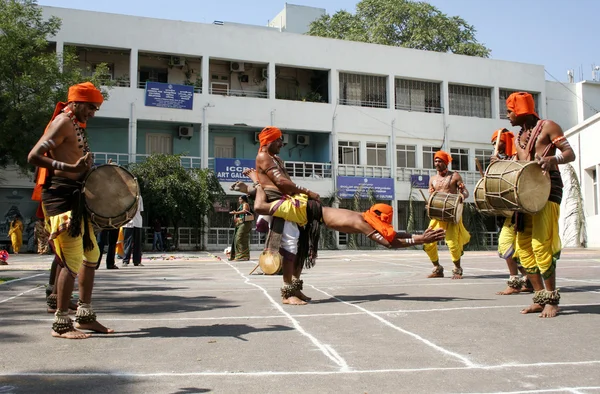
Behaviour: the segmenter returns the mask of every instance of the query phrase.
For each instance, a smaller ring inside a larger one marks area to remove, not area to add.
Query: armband
[[[565,159],[560,150],[555,156],[554,156],[557,162],[557,164],[564,164]]]
[[[53,160],[52,165],[53,168],[59,170],[64,170],[65,166],[65,163],[56,161],[57,160]]]
[[[560,136],[552,140],[552,144],[556,145],[558,143],[566,139],[567,138],[563,135],[564,136]]]

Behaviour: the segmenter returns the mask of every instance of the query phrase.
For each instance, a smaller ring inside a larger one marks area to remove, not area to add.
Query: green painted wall
[[[168,134],[171,135],[172,141],[172,150],[173,154],[183,154],[186,156],[200,156],[200,125],[193,125],[194,131],[192,138],[189,139],[185,138],[179,139],[178,134],[179,126],[189,126],[189,124],[138,120],[137,125],[137,137],[136,152],[139,154],[146,154],[146,135],[150,133]]]
[[[88,135],[89,144],[92,152],[128,153],[128,129],[129,121],[126,119],[100,118],[95,118],[89,121],[86,131]]]

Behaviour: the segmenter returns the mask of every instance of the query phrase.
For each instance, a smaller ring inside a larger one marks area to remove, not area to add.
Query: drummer
[[[561,245],[558,228],[563,185],[558,165],[575,161],[575,155],[560,126],[551,120],[541,120],[535,111],[535,104],[532,94],[524,92],[516,92],[507,97],[507,116],[512,126],[522,127],[517,136],[516,151],[517,159],[521,161],[535,161],[549,174],[551,185],[550,194],[546,203],[542,210],[533,215],[521,213],[517,214],[517,244],[521,263],[525,268],[534,290],[533,304],[522,310],[522,313],[540,313],[539,317],[548,318],[555,317],[559,310],[560,295],[556,285],[556,263],[560,255]]]
[[[429,193],[440,192],[452,194],[460,194],[461,198],[459,198],[460,203],[469,196],[468,192],[459,173],[448,169],[448,165],[452,160],[451,155],[441,150],[434,154],[434,165],[438,173],[429,179]],[[445,241],[449,249],[454,266],[452,279],[462,279],[463,271],[461,264],[461,257],[463,253],[463,246],[468,243],[470,239],[470,235],[464,226],[461,217],[458,223],[448,222],[443,222],[436,219],[431,219],[429,228],[436,229],[441,228],[446,230]],[[432,262],[434,267],[432,273],[428,275],[428,278],[433,278],[444,277],[444,268],[439,263],[439,259],[437,242],[424,244],[424,249]]]
[[[82,182],[93,161],[86,138],[85,131],[86,122],[93,117],[100,108],[103,101],[102,93],[93,84],[86,82],[69,87],[67,103],[59,102],[43,135],[29,153],[28,162],[38,167],[36,184],[32,199],[40,201],[46,226],[50,233],[49,240],[62,268],[57,279],[57,308],[52,326],[52,335],[59,338],[76,339],[85,339],[91,335],[75,329],[89,330],[102,333],[110,333],[115,332],[96,321],[96,316],[91,306],[91,300],[95,269],[99,256],[99,249],[95,239],[91,223],[84,208],[83,195],[81,191]],[[68,315],[69,306],[75,278],[79,273],[79,302],[75,318],[76,328]]]
[[[502,295],[518,294],[522,291],[527,292],[532,292],[531,284],[527,279],[526,271],[520,263],[516,249],[515,214],[508,217],[499,216],[502,222],[498,224],[501,228],[498,240],[498,256],[506,261],[509,272],[509,276],[506,289],[498,292],[495,294]],[[491,142],[497,153],[492,156],[490,161],[494,162],[498,160],[509,160],[514,158],[516,151],[513,133],[505,128],[494,131]],[[522,277],[518,276],[521,271]]]

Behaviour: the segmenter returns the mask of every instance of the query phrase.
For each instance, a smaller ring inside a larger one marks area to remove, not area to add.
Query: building
[[[87,130],[98,164],[111,160],[120,164],[141,161],[151,153],[182,154],[184,166],[212,168],[220,175],[226,192],[244,165],[252,165],[258,148],[256,135],[265,125],[276,125],[284,131],[287,144],[280,153],[295,180],[326,197],[338,189],[350,196],[358,183],[366,182],[381,188],[377,198],[395,206],[394,226],[402,229],[407,227],[409,198],[418,206],[417,230],[426,224],[421,195],[410,188],[414,179],[434,174],[432,157],[441,148],[453,154],[452,169],[460,171],[470,191],[480,177],[475,158],[485,166],[491,153],[490,136],[495,129],[507,127],[505,99],[511,92],[525,90],[534,94],[541,118],[557,107],[570,128],[589,115],[568,91],[578,92],[579,86],[546,82],[544,66],[313,37],[294,34],[307,19],[321,15],[323,10],[287,5],[283,12],[266,27],[225,23],[201,24],[43,6],[44,17],[57,16],[63,21],[60,33],[50,39],[57,53],[70,46],[78,53],[82,66],[93,70],[98,63],[107,63],[117,85]],[[212,217],[208,244],[216,247],[228,244],[232,233],[225,211]],[[196,243],[192,230],[179,234],[181,245]],[[565,96],[569,99],[569,107],[559,104]],[[490,243],[494,243],[494,231],[489,231]],[[342,245],[347,241],[342,235],[337,242]]]

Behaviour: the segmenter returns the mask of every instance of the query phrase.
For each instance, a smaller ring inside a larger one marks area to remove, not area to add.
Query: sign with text
[[[414,188],[421,189],[428,189],[429,187],[429,182],[430,178],[429,175],[411,175],[411,183]]]
[[[255,159],[242,159],[220,158],[215,158],[215,172],[219,181],[229,182],[242,181],[248,182],[250,179],[241,173],[246,169],[255,167]]]
[[[362,186],[361,197],[367,197],[369,189],[373,189],[376,199],[381,200],[392,200],[395,198],[394,191],[394,180],[391,178],[375,178],[355,177],[337,176],[338,197],[343,198],[353,198],[358,189]]]
[[[150,106],[167,108],[193,110],[193,106],[194,86],[182,85],[153,82],[146,82],[145,97],[145,105]]]

